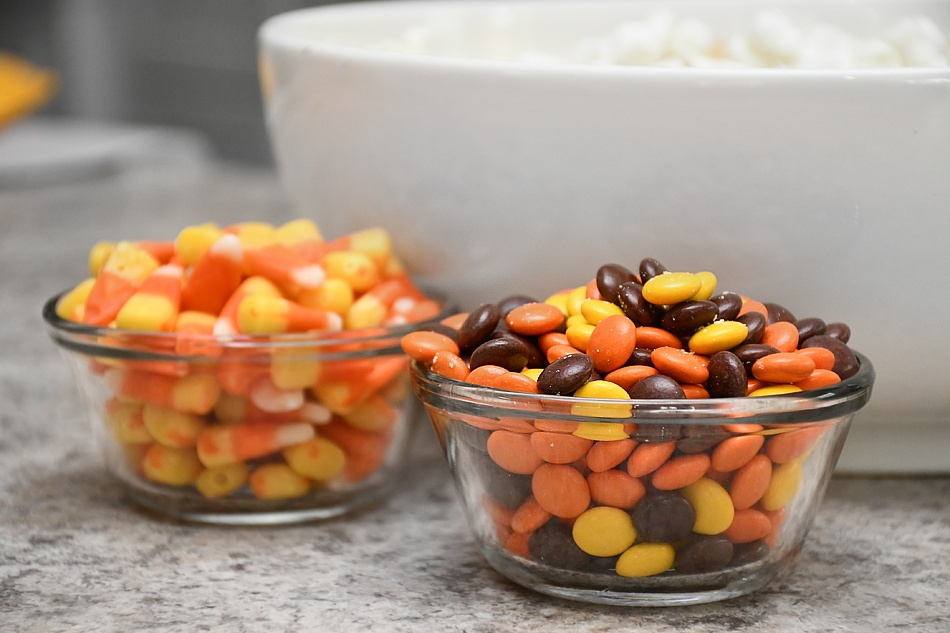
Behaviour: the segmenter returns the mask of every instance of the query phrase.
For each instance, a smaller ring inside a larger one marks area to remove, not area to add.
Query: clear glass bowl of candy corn
[[[408,359],[400,349],[400,338],[425,322],[444,316],[442,304],[417,288],[399,264],[385,230],[369,229],[327,241],[313,223],[302,219],[278,226],[248,222],[222,228],[212,224],[186,227],[172,241],[102,242],[90,250],[90,278],[48,300],[42,312],[51,337],[62,349],[77,380],[90,421],[107,466],[133,502],[156,512],[188,521],[227,524],[277,524],[326,519],[384,501],[398,477],[415,423],[423,416],[409,385]]]
[[[868,359],[848,346],[850,328],[814,317],[798,319],[784,306],[717,290],[714,273],[672,273],[656,260],[644,259],[636,272],[615,263],[602,266],[589,284],[555,294],[542,301],[519,295],[481,306],[405,336],[401,345],[412,359],[413,388],[423,402],[441,444],[476,541],[489,564],[516,583],[552,596],[602,604],[656,606],[711,602],[746,594],[761,588],[791,566],[813,522],[855,414],[869,401],[875,373]]]

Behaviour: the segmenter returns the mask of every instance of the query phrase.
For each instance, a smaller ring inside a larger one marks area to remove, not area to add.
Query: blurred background
[[[256,29],[266,18],[282,12],[331,2],[292,0],[0,0],[0,50],[56,73],[56,92],[33,117],[180,128],[196,134],[217,158],[256,165],[272,164],[265,130],[256,66]]]

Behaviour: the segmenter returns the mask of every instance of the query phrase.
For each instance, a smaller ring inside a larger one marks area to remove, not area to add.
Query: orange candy
[[[760,435],[741,435],[728,438],[719,443],[712,452],[711,461],[712,468],[724,473],[733,471],[743,466],[757,454],[765,442],[765,438]]]
[[[752,366],[752,372],[754,377],[765,382],[774,383],[794,383],[806,379],[815,369],[815,361],[808,356],[789,352],[780,352],[760,357]]]
[[[593,361],[595,369],[599,372],[606,374],[622,367],[626,362],[635,349],[637,340],[635,324],[627,317],[623,315],[609,315],[598,323],[591,334],[587,344],[587,353]]]
[[[813,426],[779,434],[771,437],[766,448],[766,453],[771,460],[777,464],[783,464],[791,462],[808,452],[825,430],[825,426]]]
[[[689,352],[680,348],[664,346],[653,350],[651,357],[654,366],[660,372],[681,383],[690,384],[698,384],[703,383],[710,377],[707,367],[709,360],[706,356]]]
[[[639,445],[634,449],[629,458],[627,468],[629,474],[634,477],[641,477],[651,473],[657,469],[671,457],[676,447],[675,442],[671,441],[659,443],[643,443]]]
[[[462,381],[465,381],[469,374],[469,369],[467,364],[459,355],[448,350],[438,350],[433,356],[431,362],[431,367],[432,371],[446,378]]]
[[[460,353],[457,343],[446,335],[431,331],[417,331],[405,335],[401,340],[401,346],[403,350],[409,357],[424,363],[430,364],[437,351],[447,351],[456,355]]]
[[[585,457],[593,444],[593,441],[572,435],[546,432],[535,432],[530,435],[530,443],[534,453],[546,462],[558,464],[568,464],[581,459]]]
[[[659,372],[656,368],[646,365],[628,365],[610,372],[604,377],[605,380],[615,383],[625,390],[629,391],[632,386],[644,378],[649,376],[658,374]]]
[[[530,435],[506,430],[496,430],[487,439],[487,450],[489,455],[496,464],[509,472],[526,475],[534,473],[544,462],[532,449]]]
[[[815,369],[809,376],[793,384],[804,391],[827,387],[836,384],[841,381],[838,374],[828,369]]]
[[[651,481],[652,485],[659,490],[675,490],[686,487],[702,478],[710,467],[710,457],[704,453],[694,453],[671,458],[667,461],[654,472]]]
[[[561,518],[572,519],[583,513],[589,507],[591,499],[590,491],[586,478],[576,469],[571,466],[555,464],[543,464],[534,471],[531,484],[533,493],[540,506],[553,515]]]
[[[736,471],[732,479],[729,489],[729,493],[737,510],[745,509],[751,507],[761,498],[769,484],[772,468],[771,462],[767,456],[759,454],[755,456],[747,463]]]
[[[515,333],[527,336],[535,336],[553,331],[563,324],[565,318],[564,313],[557,307],[546,303],[534,302],[521,305],[511,310],[505,318],[506,325]]]
[[[592,472],[587,477],[588,484],[592,501],[596,504],[624,509],[631,509],[646,495],[646,486],[639,480],[620,470],[611,469],[600,472]]]
[[[722,533],[725,538],[736,544],[749,543],[767,537],[772,529],[772,523],[766,514],[756,509],[746,508],[735,511],[733,520],[729,527]]]
[[[607,441],[595,442],[587,454],[586,461],[588,467],[591,471],[598,472],[606,471],[613,468],[621,463],[630,456],[637,444],[633,439],[622,439],[615,441]]]
[[[797,327],[791,322],[783,321],[780,321],[767,325],[763,332],[762,338],[759,343],[773,346],[781,352],[793,352],[797,349],[799,341],[799,335]]]
[[[654,350],[661,347],[682,348],[683,346],[682,341],[675,335],[661,328],[648,326],[642,326],[637,328],[637,346],[641,348]]]
[[[826,348],[820,347],[809,347],[795,350],[794,353],[810,357],[814,361],[816,369],[827,370],[832,370],[835,364],[835,357],[833,352]]]
[[[552,517],[551,513],[544,509],[533,496],[529,497],[516,509],[511,518],[511,527],[516,533],[527,534],[533,532],[542,526]]]

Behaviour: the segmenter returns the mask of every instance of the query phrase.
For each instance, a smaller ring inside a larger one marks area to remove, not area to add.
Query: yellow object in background
[[[46,103],[55,92],[55,74],[49,71],[37,68],[11,54],[0,52],[0,127],[31,112]]]

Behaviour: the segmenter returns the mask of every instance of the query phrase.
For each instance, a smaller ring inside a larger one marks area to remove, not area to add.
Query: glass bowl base
[[[559,570],[514,556],[494,548],[484,547],[483,552],[491,566],[516,584],[549,596],[588,603],[621,606],[646,607],[678,606],[716,602],[749,594],[762,588],[790,567],[792,556],[783,561],[759,561],[716,572],[682,575],[663,575],[641,578],[625,578],[614,575]]]

